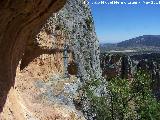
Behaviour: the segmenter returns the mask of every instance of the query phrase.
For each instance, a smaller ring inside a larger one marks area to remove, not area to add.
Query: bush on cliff
[[[92,110],[96,115],[96,120],[160,120],[160,104],[155,98],[152,94],[151,85],[152,82],[150,78],[146,73],[142,72],[137,72],[132,80],[117,78],[115,78],[109,81],[105,86],[108,92],[104,94],[100,94],[96,92],[100,85],[101,86],[101,80],[92,80],[85,85],[84,90],[85,93],[90,103],[90,106]]]

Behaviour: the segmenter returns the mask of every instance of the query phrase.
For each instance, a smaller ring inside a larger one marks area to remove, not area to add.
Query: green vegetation
[[[105,83],[107,84],[102,83],[102,80],[90,80],[92,81],[86,83],[85,87],[83,88],[86,95],[90,102],[91,106],[91,108],[96,115],[96,120],[160,120],[160,103],[156,100],[152,94],[151,85],[151,81],[150,76],[143,72],[137,72],[134,76],[134,78],[130,80],[127,79],[115,78]],[[108,90],[107,94],[105,94],[97,95],[96,90],[100,88],[100,86],[105,86]]]
[[[91,31],[92,31],[92,22],[93,22],[91,17],[89,17],[85,20],[88,30]]]

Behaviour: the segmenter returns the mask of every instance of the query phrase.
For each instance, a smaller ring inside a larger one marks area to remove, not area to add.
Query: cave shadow
[[[13,81],[10,83],[6,81],[1,81],[0,84],[1,88],[0,89],[0,115],[3,111],[3,108],[6,102],[8,93],[9,93],[11,87],[14,86],[15,81]]]
[[[33,60],[41,55],[46,54],[50,55],[53,54],[59,53],[63,53],[64,49],[55,48],[51,49],[43,49],[38,46],[33,46],[31,47],[31,46],[26,49],[21,61],[20,68],[20,70],[22,70],[29,65],[29,63],[33,61]],[[69,53],[72,51],[68,50],[68,54]]]

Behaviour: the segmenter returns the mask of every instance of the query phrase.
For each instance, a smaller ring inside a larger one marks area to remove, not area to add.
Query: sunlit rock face
[[[101,75],[99,55],[99,43],[95,31],[93,20],[89,6],[83,3],[83,0],[68,0],[64,7],[58,12],[53,14],[47,21],[44,25],[38,27],[41,28],[40,32],[34,32],[26,27],[26,34],[31,36],[29,37],[22,36],[26,39],[25,46],[21,46],[21,44],[19,44],[23,49],[21,60],[17,63],[18,67],[16,73],[16,79],[14,87],[10,92],[2,113],[2,117],[7,119],[20,120],[25,120],[36,119],[45,120],[56,119],[63,120],[67,119],[72,120],[80,120],[85,118],[81,112],[83,108],[77,110],[73,101],[75,99],[80,99],[79,93],[77,92],[78,88],[82,85],[82,80],[83,82],[93,77],[98,79]],[[68,66],[66,69],[66,65],[64,53],[65,45],[69,46],[68,47],[67,52],[67,60]],[[64,74],[67,70],[69,76],[65,78]],[[35,26],[31,23],[30,28],[35,28]],[[15,111],[19,108],[19,112]],[[27,32],[29,29],[30,33]],[[19,56],[18,52],[16,55]],[[57,8],[59,5],[57,3]],[[32,31],[34,34],[32,35]]]
[[[47,22],[43,27],[41,31],[37,36],[34,41],[29,41],[27,45],[26,54],[24,54],[24,58],[24,62],[29,58],[25,56],[25,55],[31,57],[33,53],[37,50],[37,51],[41,51],[41,54],[50,54],[55,55],[51,58],[56,58],[50,63],[55,63],[56,69],[55,67],[55,71],[57,71],[57,73],[62,73],[63,75],[64,65],[64,60],[63,55],[65,43],[69,46],[68,53],[69,58],[67,62],[71,64],[70,66],[72,70],[72,65],[74,66],[73,67],[77,66],[76,71],[75,69],[74,74],[85,80],[89,79],[91,77],[99,78],[101,75],[100,65],[99,54],[100,56],[99,47],[99,42],[96,35],[93,20],[89,6],[86,4],[84,4],[83,0],[79,0],[71,1],[73,0],[68,0],[64,8],[57,13],[53,14],[47,21]],[[22,68],[24,68],[26,63],[24,63],[22,58]],[[27,54],[32,53],[29,55]],[[73,74],[73,70],[72,71]]]
[[[88,5],[83,3],[85,2],[82,0],[69,0],[66,5],[56,16],[57,21],[60,26],[64,27],[64,30],[63,30],[67,36],[67,39],[69,39],[71,50],[73,51],[74,59],[75,62],[78,66],[78,75],[84,80],[86,80],[90,78],[91,77],[99,78],[101,76],[100,63],[99,57],[100,53],[99,48],[99,41],[97,40],[97,36],[96,36],[94,24],[92,14],[91,16],[91,11]]]

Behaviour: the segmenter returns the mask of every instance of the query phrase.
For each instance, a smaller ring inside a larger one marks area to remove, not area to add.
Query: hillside
[[[101,52],[109,51],[110,52],[159,52],[160,50],[160,35],[145,35],[137,37],[127,40],[114,44],[107,43],[103,44],[100,45]]]
[[[141,36],[127,40],[121,42],[117,44],[117,47],[134,47],[149,46],[160,47],[160,35],[145,35]]]

